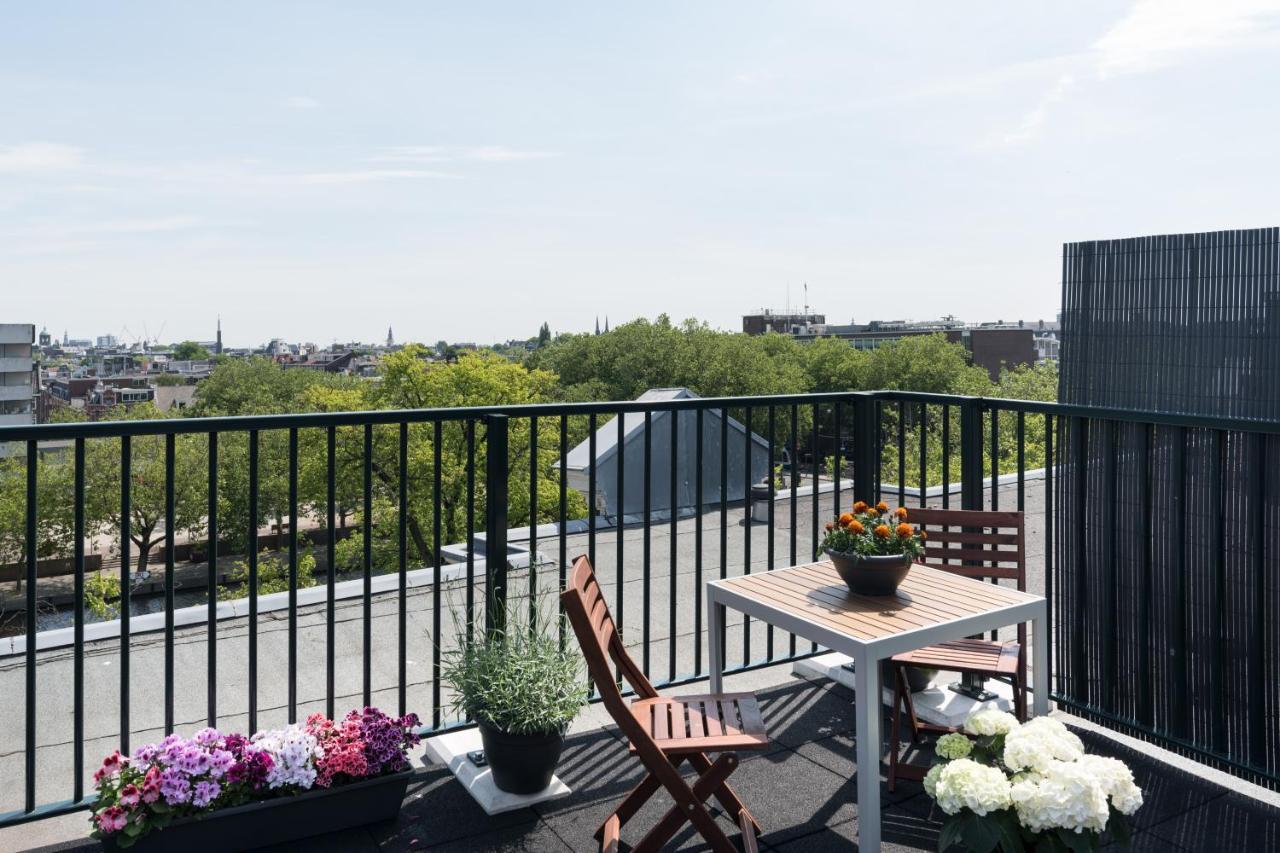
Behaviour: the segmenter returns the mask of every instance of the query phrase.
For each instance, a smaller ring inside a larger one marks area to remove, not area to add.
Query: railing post
[[[486,428],[485,516],[486,632],[501,630],[505,622],[507,575],[508,478],[509,472],[508,447],[508,418],[504,415],[494,414],[485,416]]]
[[[866,394],[855,394],[852,401],[854,423],[853,480],[854,499],[874,503],[876,476],[879,461],[876,454],[877,443],[875,439],[878,430],[876,401],[873,396]]]
[[[960,420],[961,436],[961,508],[968,510],[983,510],[983,406],[981,398],[966,398],[960,404],[961,416]]]

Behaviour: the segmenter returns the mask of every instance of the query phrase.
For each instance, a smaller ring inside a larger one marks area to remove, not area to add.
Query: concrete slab
[[[445,765],[489,816],[516,810],[567,796],[572,790],[555,775],[545,791],[530,795],[517,795],[500,790],[494,782],[490,768],[477,766],[468,757],[468,753],[483,749],[479,729],[466,729],[433,737],[424,741],[426,755],[436,762]]]

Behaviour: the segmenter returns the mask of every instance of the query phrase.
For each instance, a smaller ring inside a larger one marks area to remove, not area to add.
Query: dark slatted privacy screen
[[[1200,420],[1181,425],[1122,422],[1086,416],[1059,418],[1055,592],[1057,691],[1068,706],[1275,788],[1280,778],[1280,430],[1280,228],[1066,243],[1063,258],[1064,300],[1060,393],[1062,403],[1200,416]]]

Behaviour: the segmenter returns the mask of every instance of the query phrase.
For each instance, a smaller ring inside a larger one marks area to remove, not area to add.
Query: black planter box
[[[281,797],[213,811],[201,816],[177,819],[164,829],[150,831],[127,850],[139,853],[179,850],[183,853],[232,853],[339,831],[397,817],[413,770],[405,771],[328,789],[315,789],[298,795]],[[103,839],[104,850],[120,850],[113,836]]]

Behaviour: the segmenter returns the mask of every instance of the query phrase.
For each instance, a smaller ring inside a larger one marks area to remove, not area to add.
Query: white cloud
[[[0,173],[36,173],[72,169],[82,165],[85,151],[80,147],[54,143],[26,143],[7,147],[0,147]]]
[[[1189,61],[1210,51],[1228,49],[1246,49],[1276,43],[1280,34],[1280,0],[1138,0],[1127,15],[1114,24],[1085,52],[1064,59],[1069,69],[1060,74],[1013,130],[1003,134],[1003,142],[1009,146],[1030,142],[1039,135],[1054,107],[1076,88],[1081,77],[1103,81],[1117,76],[1151,72]]]
[[[432,146],[394,146],[381,149],[379,153],[369,160],[372,162],[413,163],[437,163],[462,161],[485,162],[511,162],[544,159],[559,156],[554,152],[515,149],[504,146],[487,145],[466,147]]]
[[[1261,43],[1274,34],[1274,28],[1280,13],[1280,0],[1139,0],[1128,14],[1097,40],[1094,46],[1097,74],[1103,78],[1118,74],[1147,72],[1174,64],[1193,54],[1211,50]]]
[[[442,179],[457,178],[461,176],[435,171],[411,169],[371,169],[349,171],[310,173],[287,177],[286,180],[309,185],[324,185],[351,184],[404,179]]]
[[[285,103],[289,108],[302,111],[316,109],[320,107],[320,102],[312,97],[297,95],[288,98]]]

